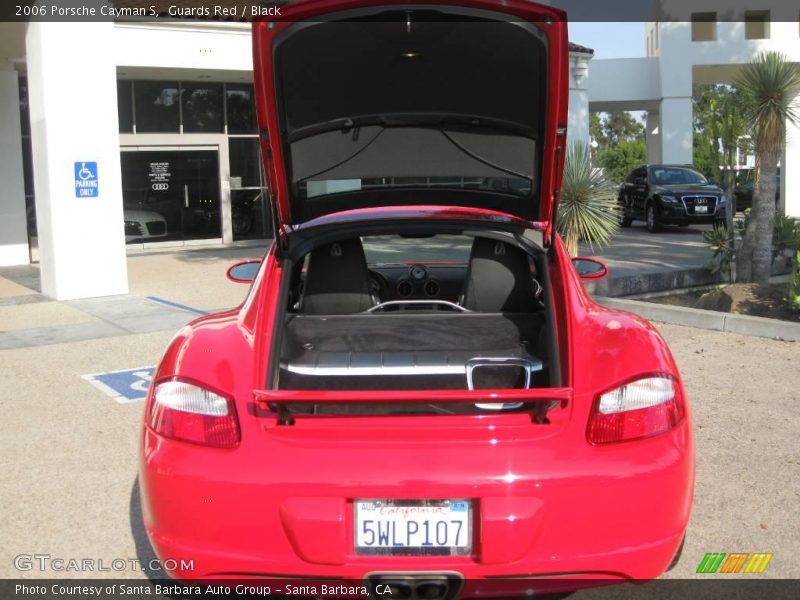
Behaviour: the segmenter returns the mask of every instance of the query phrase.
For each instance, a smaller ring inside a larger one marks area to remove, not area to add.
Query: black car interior
[[[548,386],[546,318],[541,285],[536,276],[536,259],[514,244],[489,237],[474,237],[467,265],[425,265],[368,265],[361,239],[355,238],[325,244],[310,251],[294,273],[282,339],[278,388],[304,390],[501,389]],[[450,274],[446,295],[425,293],[427,282],[444,270]],[[422,269],[411,294],[402,295],[403,286],[386,284],[412,282],[411,271]],[[441,405],[430,409],[437,412],[465,410],[474,411],[476,404],[463,407]],[[522,404],[476,405],[484,410],[519,409]],[[312,409],[327,414],[352,408],[319,404]],[[399,281],[394,269],[403,273]],[[357,410],[380,410],[374,407]]]
[[[369,273],[361,240],[356,238],[321,246],[310,253],[302,293],[302,313],[309,315],[321,314],[330,315],[360,313],[374,306],[376,302],[370,291]]]

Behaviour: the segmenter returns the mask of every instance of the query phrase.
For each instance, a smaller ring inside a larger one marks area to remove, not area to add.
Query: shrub
[[[569,149],[565,158],[565,165],[557,219],[557,228],[572,256],[577,254],[579,241],[584,241],[590,244],[607,244],[619,229],[619,211],[616,191],[606,179],[601,169],[592,168],[588,148],[584,143],[575,143]]]

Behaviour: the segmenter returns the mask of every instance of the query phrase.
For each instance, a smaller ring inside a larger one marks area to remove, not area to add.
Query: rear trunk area
[[[385,314],[334,315],[329,316],[291,315],[287,319],[281,356],[280,387],[284,389],[323,390],[427,389],[467,389],[466,368],[468,362],[487,358],[486,364],[500,365],[501,359],[530,362],[534,386],[546,385],[546,374],[543,368],[544,353],[543,317],[535,314],[411,314],[397,312]],[[488,368],[474,384],[481,388],[517,387],[518,379],[515,369]]]

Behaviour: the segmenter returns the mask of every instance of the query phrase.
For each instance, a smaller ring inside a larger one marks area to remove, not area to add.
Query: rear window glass
[[[449,263],[466,264],[469,260],[473,238],[465,235],[450,235],[445,234],[426,237],[374,236],[361,238],[368,265],[408,263],[421,263],[428,264],[440,262]]]
[[[687,184],[703,184],[708,183],[706,178],[700,173],[690,169],[666,167],[657,167],[651,169],[651,183],[658,185]]]

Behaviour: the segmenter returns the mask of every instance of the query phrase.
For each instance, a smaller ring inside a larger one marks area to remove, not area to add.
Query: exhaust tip
[[[377,600],[386,600],[387,596],[393,600],[456,600],[463,587],[464,580],[460,573],[452,572],[378,572],[368,574],[365,578],[370,595]]]

